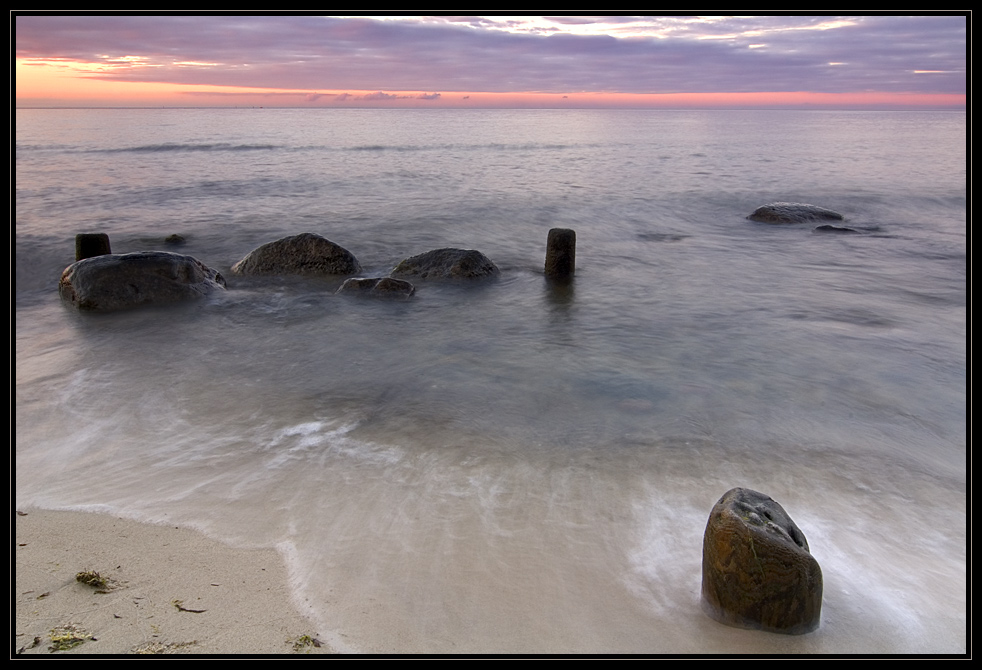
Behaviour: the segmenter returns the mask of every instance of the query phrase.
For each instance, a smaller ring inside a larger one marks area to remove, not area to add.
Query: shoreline
[[[99,513],[26,508],[17,510],[15,521],[16,570],[13,584],[16,614],[12,654],[328,654],[337,653],[315,630],[313,622],[293,606],[284,559],[274,549],[235,549],[187,528],[148,524]],[[75,576],[81,571],[95,571],[107,582],[106,588],[79,583]],[[59,636],[84,640],[71,648],[52,650]]]

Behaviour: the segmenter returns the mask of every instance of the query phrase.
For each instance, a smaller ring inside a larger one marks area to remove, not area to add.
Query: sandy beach
[[[16,511],[16,569],[14,591],[16,606],[14,654],[316,654],[335,653],[329,644],[320,640],[312,625],[290,600],[286,568],[275,550],[233,549],[188,529],[138,523],[108,515],[77,512],[57,512],[30,508]],[[80,583],[75,576],[88,570],[105,579],[105,586]]]

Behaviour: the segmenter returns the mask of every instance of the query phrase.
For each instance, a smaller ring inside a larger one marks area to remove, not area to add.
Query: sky
[[[967,86],[967,31],[970,15],[681,16],[471,16],[161,15],[15,15],[11,16],[15,45],[15,102],[18,107],[125,106],[404,107],[606,107],[965,108]]]

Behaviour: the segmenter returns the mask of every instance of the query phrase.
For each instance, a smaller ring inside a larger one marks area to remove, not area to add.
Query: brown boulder
[[[804,535],[779,504],[764,494],[749,489],[735,488],[724,494],[711,511],[704,536],[703,557],[702,605],[709,617],[727,625],[787,634],[802,634],[815,630],[820,624],[823,584],[821,569],[811,553]]]

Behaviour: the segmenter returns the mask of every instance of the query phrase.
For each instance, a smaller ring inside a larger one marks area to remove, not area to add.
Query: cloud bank
[[[405,96],[391,92],[419,91],[418,99],[434,99],[451,92],[531,92],[560,95],[575,93],[664,94],[777,92],[850,93],[866,92],[965,95],[967,16],[623,17],[476,17],[172,16],[15,16],[16,56],[22,63],[70,66],[75,76],[96,80],[305,91],[310,102],[341,97],[344,91],[378,91],[346,97],[380,101]]]

